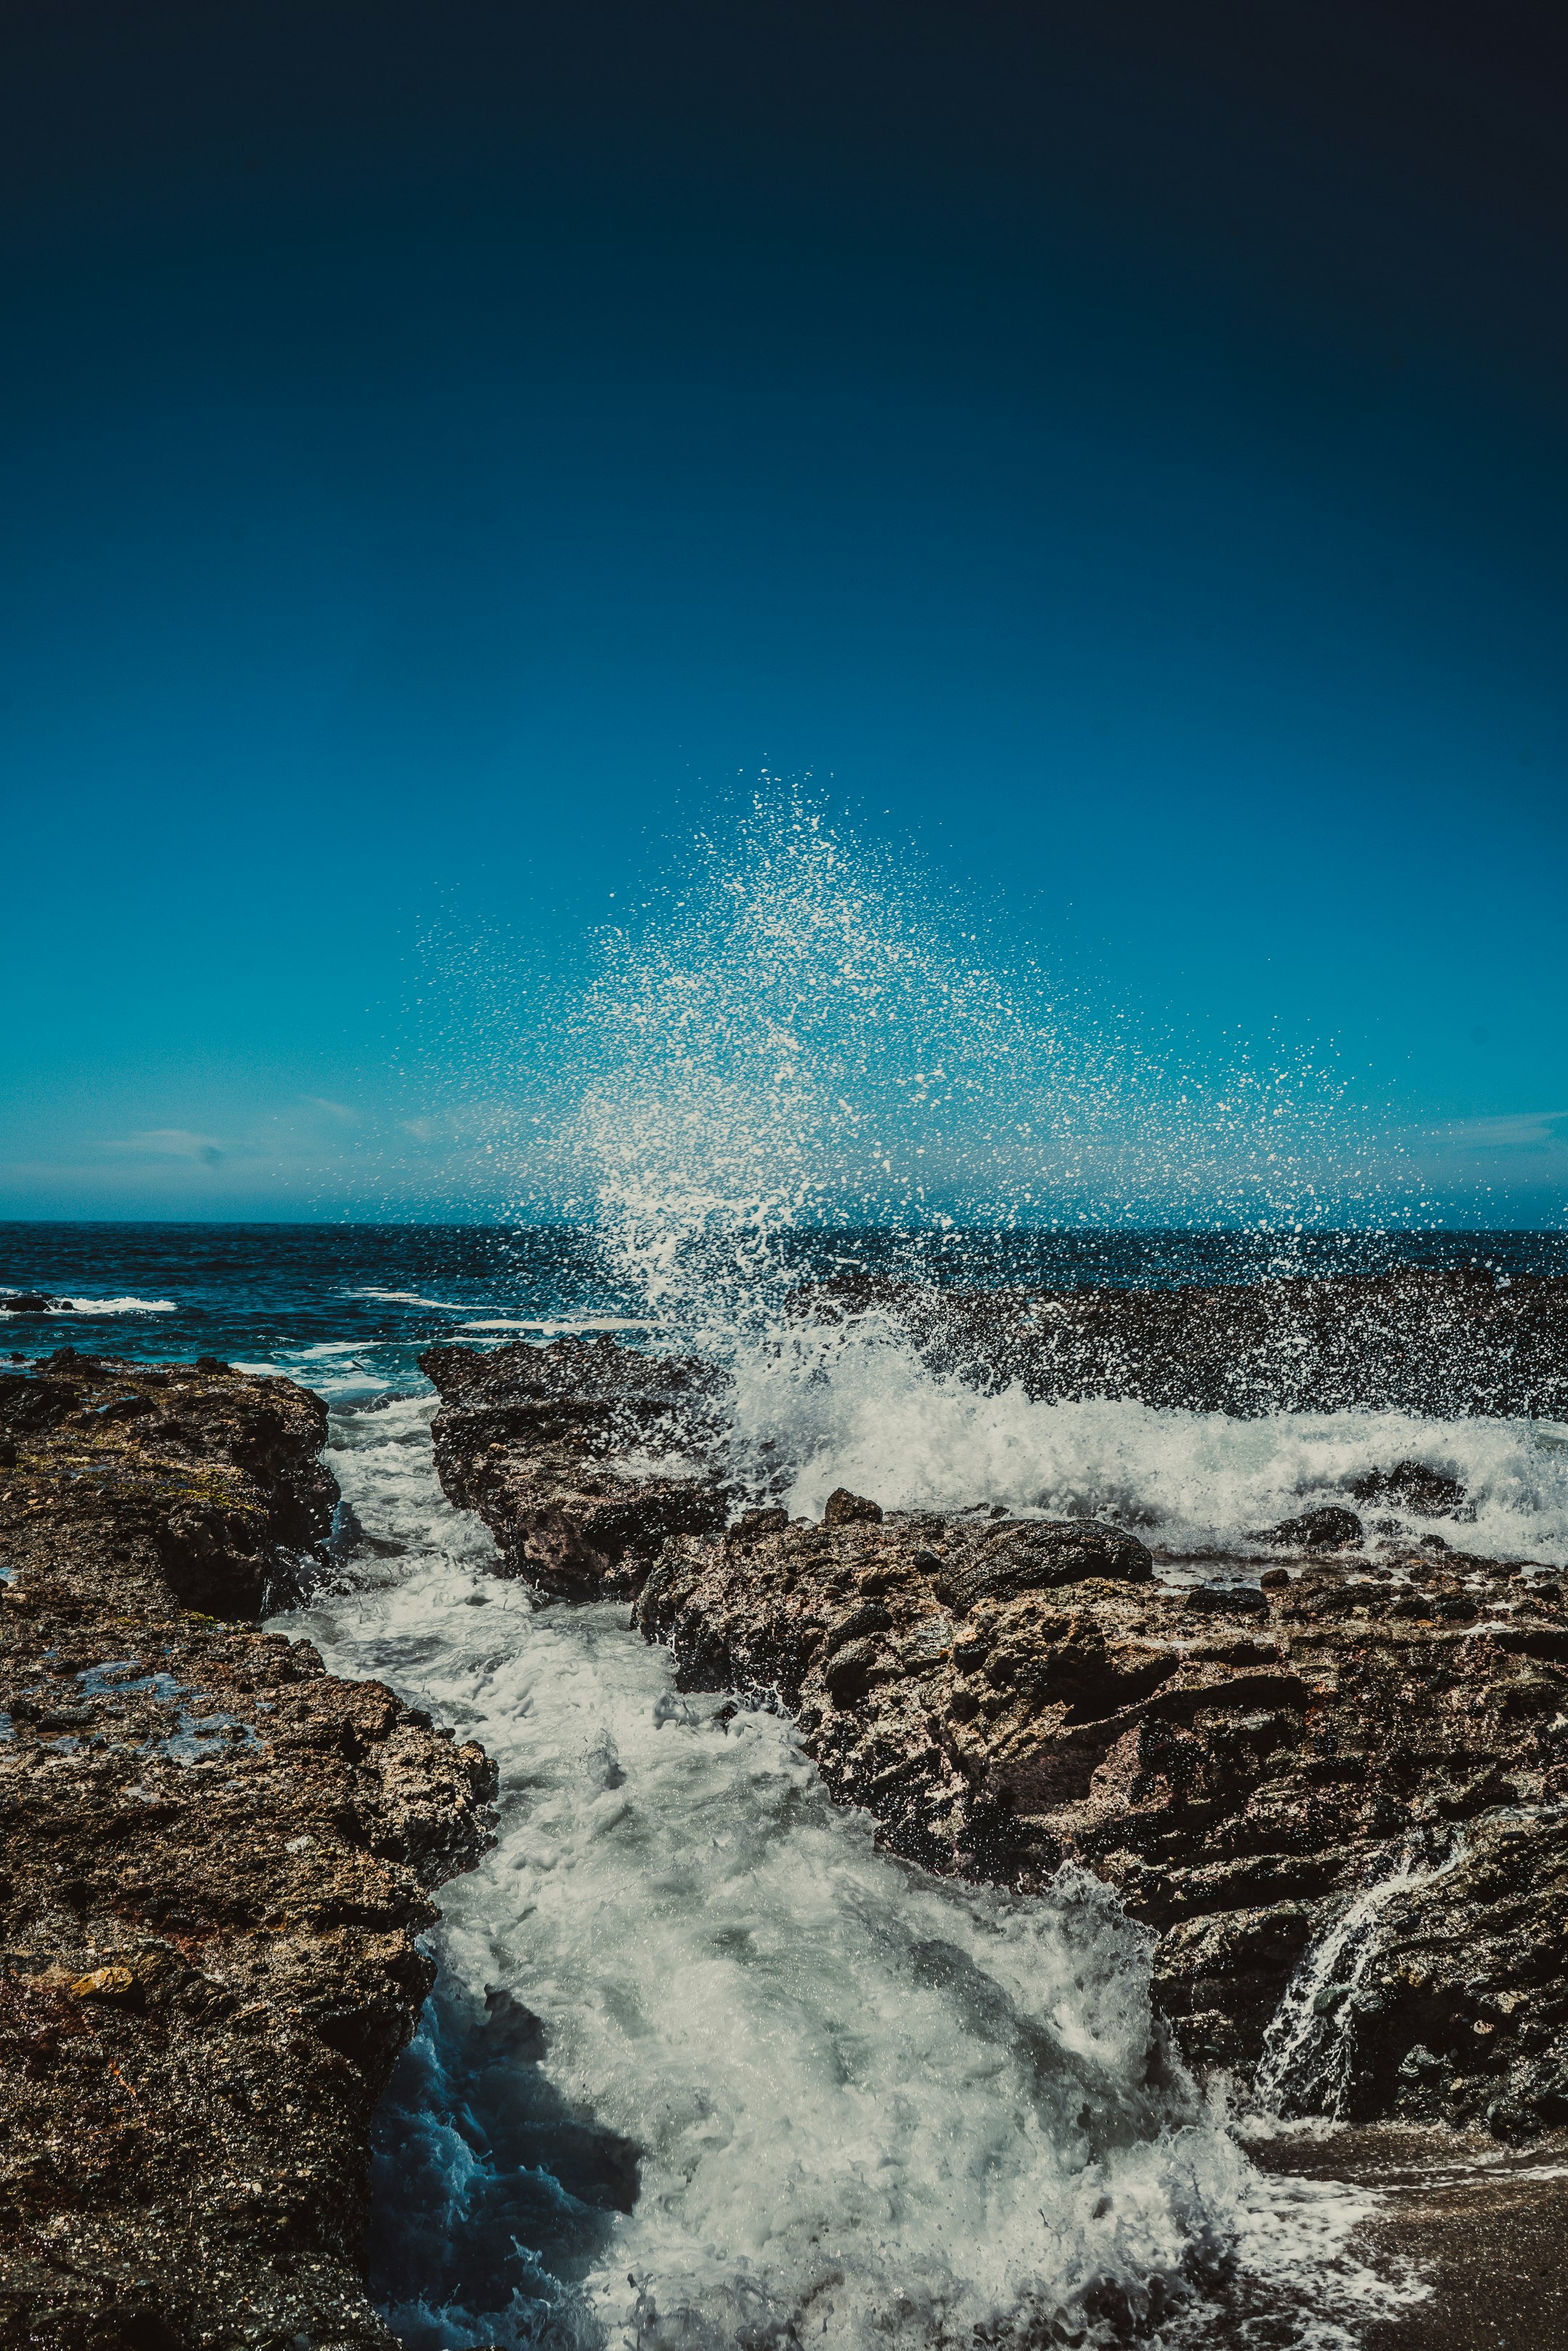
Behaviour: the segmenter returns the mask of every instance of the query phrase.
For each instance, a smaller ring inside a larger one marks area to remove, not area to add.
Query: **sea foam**
[[[428,1399],[334,1414],[333,1465],[361,1521],[404,1555],[293,1619],[340,1672],[377,1675],[483,1743],[501,1766],[500,1839],[477,1872],[443,1890],[439,1990],[382,2114],[373,2274],[392,2323],[418,2351],[488,2343],[671,2351],[813,2341],[872,2351],[981,2339],[1186,2341],[1239,2280],[1291,2316],[1280,2341],[1348,2345],[1356,2311],[1392,2311],[1398,2297],[1354,2262],[1350,2241],[1365,2207],[1333,2189],[1263,2181],[1185,2077],[1153,2023],[1147,1941],[1092,1880],[1069,1874],[1039,1900],[938,1881],[879,1852],[869,1819],[833,1808],[786,1719],[674,1692],[668,1656],[641,1642],[617,1608],[531,1610],[523,1587],[496,1579],[489,1538],[440,1499],[423,1435]]]

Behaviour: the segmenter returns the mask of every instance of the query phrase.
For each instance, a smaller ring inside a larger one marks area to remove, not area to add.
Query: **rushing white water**
[[[439,1499],[417,1398],[335,1416],[335,1468],[377,1564],[298,1617],[337,1671],[380,1676],[485,1745],[502,1771],[499,1842],[476,1871],[444,1892],[438,1991],[382,2116],[373,2276],[394,2325],[418,2351],[499,2344],[553,2351],[747,2351],[821,2341],[832,2351],[930,2351],[941,2345],[1212,2341],[1343,2346],[1401,2297],[1354,2263],[1355,2198],[1318,2182],[1263,2180],[1164,2048],[1151,2015],[1147,1941],[1093,1881],[1066,1875],[1040,1899],[936,1881],[879,1852],[867,1818],[834,1809],[786,1720],[674,1693],[668,1661],[607,1608],[541,1610],[497,1575],[487,1539]],[[1118,1403],[1034,1405],[1019,1390],[988,1397],[932,1372],[885,1322],[811,1328],[788,1311],[791,1228],[868,1219],[929,1230],[964,1215],[1214,1216],[1272,1231],[1323,1223],[1361,1181],[1362,1146],[1333,1077],[1231,1061],[1206,1080],[1134,1049],[1124,1028],[1063,1001],[1029,962],[1013,969],[796,802],[762,808],[730,852],[711,851],[646,925],[612,934],[575,1008],[483,1056],[487,1129],[524,1201],[553,1152],[592,1207],[618,1308],[608,1326],[539,1303],[466,1320],[482,1342],[603,1326],[711,1353],[732,1376],[734,1471],[812,1513],[840,1482],[895,1506],[994,1506],[1118,1518],[1195,1555],[1343,1491],[1359,1472],[1415,1458],[1464,1480],[1468,1547],[1556,1557],[1568,1548],[1568,1457],[1524,1423],[1423,1425],[1390,1414],[1236,1421]],[[319,1345],[308,1375],[346,1395],[361,1356]]]
[[[1409,1886],[1446,1876],[1462,1862],[1466,1849],[1463,1834],[1454,1831],[1436,1852],[1430,1836],[1414,1835],[1385,1855],[1380,1870],[1306,1952],[1270,2024],[1255,2085],[1256,2103],[1266,2112],[1341,2116],[1350,2080],[1353,2044],[1345,2028],[1346,2017],[1383,1948],[1378,1930],[1384,1913]]]
[[[1245,1550],[1249,1534],[1321,1501],[1347,1502],[1354,1481],[1374,1469],[1414,1459],[1460,1481],[1466,1495],[1464,1520],[1431,1520],[1379,1505],[1375,1514],[1413,1533],[1440,1533],[1457,1548],[1490,1557],[1568,1562],[1568,1429],[1520,1419],[1469,1417],[1444,1423],[1401,1413],[1272,1414],[1253,1418],[1151,1407],[1130,1399],[1035,1402],[1018,1385],[992,1395],[932,1371],[894,1328],[871,1316],[844,1330],[803,1323],[769,1332],[766,1343],[736,1350],[736,1469],[754,1485],[782,1475],[780,1496],[793,1510],[818,1516],[828,1494],[841,1483],[890,1507],[958,1510],[980,1501],[1058,1516],[1103,1516],[1133,1527],[1177,1553]]]
[[[374,2277],[394,2325],[418,2351],[491,2343],[693,2351],[737,2344],[919,2346],[1006,2333],[1014,2341],[1196,2340],[1235,2280],[1291,2319],[1271,2340],[1327,2346],[1354,2340],[1354,2313],[1392,2307],[1394,2297],[1346,2255],[1357,2203],[1319,2185],[1261,2180],[1161,2050],[1151,2023],[1145,1940],[1092,1881],[1067,1878],[1040,1901],[939,1883],[878,1853],[866,1818],[833,1809],[785,1720],[674,1695],[667,1660],[608,1608],[531,1610],[524,1588],[496,1578],[489,1539],[435,1489],[421,1399],[334,1415],[333,1466],[362,1526],[402,1552],[291,1620],[341,1673],[378,1675],[486,1745],[501,1768],[500,1841],[477,1871],[444,1891],[438,1991],[382,2115]]]

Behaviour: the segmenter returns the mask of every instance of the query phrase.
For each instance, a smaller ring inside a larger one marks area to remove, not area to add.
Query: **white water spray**
[[[1349,2024],[1370,1974],[1385,1949],[1378,1930],[1385,1913],[1409,1888],[1449,1875],[1466,1857],[1463,1834],[1452,1832],[1444,1851],[1434,1854],[1429,1837],[1415,1834],[1386,1854],[1372,1880],[1306,1952],[1270,2026],[1255,2085],[1256,2102],[1265,2111],[1343,2117],[1355,2051]]]

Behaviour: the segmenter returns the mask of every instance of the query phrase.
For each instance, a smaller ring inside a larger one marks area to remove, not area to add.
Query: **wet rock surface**
[[[847,1274],[800,1291],[794,1302],[800,1315],[886,1313],[907,1331],[929,1364],[988,1389],[1017,1380],[1034,1397],[1135,1396],[1152,1405],[1249,1416],[1275,1411],[1393,1410],[1446,1417],[1463,1413],[1568,1417],[1568,1281],[1559,1278],[1410,1268],[1381,1276],[1282,1279],[1241,1284],[1149,1289],[1092,1287],[1058,1290],[1009,1288],[962,1290]]]
[[[1132,1914],[1158,1932],[1157,1993],[1193,2063],[1257,2073],[1271,2020],[1305,1955],[1370,1888],[1388,1887],[1323,1983],[1280,2098],[1343,2115],[1478,2123],[1516,2138],[1568,2118],[1568,1620],[1549,1580],[1458,1556],[1406,1553],[1368,1569],[1323,1554],[1270,1576],[1272,1587],[1163,1584],[1124,1537],[1115,1574],[1088,1573],[1066,1586],[990,1578],[989,1562],[1019,1555],[1025,1530],[889,1513],[879,1526],[787,1528],[670,1543],[637,1605],[643,1632],[669,1642],[686,1686],[727,1688],[789,1708],[835,1794],[873,1811],[889,1844],[934,1869],[1034,1886],[1071,1858],[1116,1886]],[[1062,1544],[1101,1531],[1045,1526],[1038,1533]]]
[[[430,1367],[452,1408],[439,1459],[451,1499],[478,1502],[510,1549],[508,1565],[550,1589],[604,1594],[642,1583],[634,1614],[645,1635],[671,1646],[681,1684],[789,1709],[835,1797],[870,1809],[890,1847],[936,1871],[1038,1888],[1067,1859],[1094,1870],[1156,1936],[1156,1993],[1193,2064],[1266,2080],[1281,2109],[1474,2127],[1515,2142],[1568,2122],[1568,1620],[1556,1573],[1368,1535],[1350,1511],[1311,1514],[1274,1531],[1273,1565],[1216,1562],[1207,1583],[1186,1582],[1128,1532],[1095,1521],[898,1512],[840,1489],[820,1525],[753,1508],[721,1532],[722,1488],[678,1480],[685,1526],[665,1533],[669,1485],[636,1468],[690,1372],[576,1344],[497,1373],[445,1360]],[[486,1411],[532,1411],[585,1378],[572,1454],[643,1517],[612,1560],[598,1531],[604,1496],[559,1475],[548,1506],[559,1517],[538,1555],[528,1475],[570,1421],[517,1422],[491,1456],[464,1447]],[[555,1566],[576,1541],[594,1564],[567,1578]],[[1385,1483],[1407,1489],[1412,1465],[1395,1465]],[[612,1410],[622,1380],[635,1409]]]
[[[443,1400],[432,1430],[439,1476],[449,1500],[477,1512],[494,1535],[505,1566],[551,1597],[588,1600],[631,1594],[639,1587],[668,1536],[718,1531],[728,1516],[729,1498],[709,1473],[671,1474],[664,1463],[699,1451],[713,1433],[713,1376],[699,1364],[645,1355],[606,1338],[562,1338],[545,1347],[511,1344],[486,1354],[459,1345],[431,1349],[419,1361]]]
[[[284,1380],[248,1378],[211,1362],[156,1370],[64,1352],[33,1375],[0,1378],[0,2341],[66,2346],[327,2344],[391,2346],[359,2280],[371,2113],[429,1988],[432,1968],[413,1939],[435,1916],[427,1891],[478,1857],[492,1774],[479,1749],[458,1746],[380,1685],[333,1680],[308,1644],[261,1632],[253,1620],[328,1531],[336,1489],[318,1460],[326,1424],[319,1401]]]

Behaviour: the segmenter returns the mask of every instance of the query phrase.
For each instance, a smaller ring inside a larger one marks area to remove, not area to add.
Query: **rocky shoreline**
[[[1267,1557],[1181,1568],[1117,1526],[1007,1516],[998,1507],[911,1515],[841,1489],[810,1523],[727,1482],[724,1395],[710,1368],[602,1339],[431,1351],[421,1360],[443,1400],[432,1430],[443,1489],[495,1535],[497,1567],[555,1600],[629,1602],[643,1635],[671,1646],[679,1684],[789,1711],[835,1798],[870,1811],[887,1846],[936,1872],[1036,1890],[1065,1862],[1106,1880],[1152,1937],[1157,2001],[1193,2069],[1396,2140],[1542,2161],[1568,2118],[1568,1621],[1557,1572],[1465,1553],[1463,1492],[1419,1461],[1385,1463],[1354,1495],[1273,1529]],[[31,1375],[0,1375],[0,2340],[77,2351],[252,2344],[394,2351],[359,2274],[371,2114],[429,1989],[429,1892],[484,1850],[493,1769],[378,1684],[335,1680],[308,1645],[260,1630],[262,1611],[293,1596],[332,1522],[323,1405],[287,1380],[250,1378],[212,1360],[159,1369],[63,1351]],[[1453,1538],[1414,1540],[1370,1515],[1385,1507],[1445,1517]]]
[[[434,1425],[437,1466],[449,1498],[486,1518],[507,1569],[560,1598],[635,1597],[636,1622],[674,1651],[680,1683],[788,1709],[835,1796],[873,1812],[887,1845],[934,1870],[1035,1889],[1069,1861],[1108,1881],[1155,1937],[1157,1999],[1194,2069],[1269,2083],[1275,2104],[1348,2120],[1462,2127],[1520,2144],[1568,2123],[1568,1619],[1556,1572],[1372,1532],[1349,1510],[1319,1510],[1273,1531],[1274,1564],[1176,1581],[1134,1535],[1093,1522],[1008,1519],[998,1510],[911,1516],[841,1491],[818,1526],[768,1507],[747,1511],[702,1461],[716,1409],[707,1373],[602,1341],[561,1340],[546,1348],[434,1349],[421,1360],[444,1401]],[[1433,1474],[1407,1461],[1387,1465],[1374,1499]],[[648,1469],[674,1444],[696,1464],[688,1476]],[[1292,2012],[1281,2005],[1310,1953],[1315,1966]]]
[[[0,2342],[83,2351],[298,2343],[393,2351],[359,2275],[371,2114],[427,1993],[434,1970],[414,1939],[435,1917],[429,1890],[474,1863],[484,1847],[492,1768],[379,1685],[333,1679],[308,1644],[262,1632],[256,1622],[328,1533],[337,1491],[319,1458],[327,1418],[319,1400],[284,1379],[246,1377],[213,1360],[160,1369],[65,1351],[30,1375],[0,1375]]]

